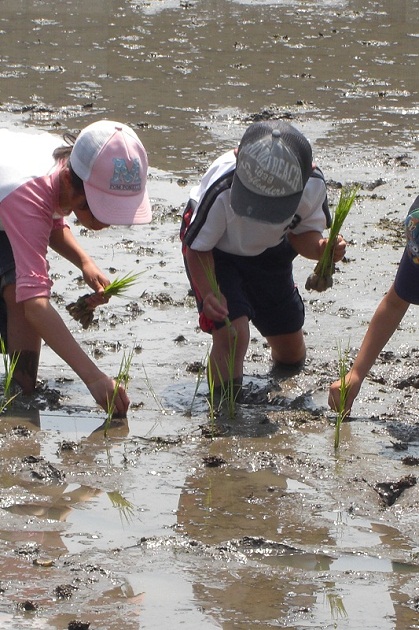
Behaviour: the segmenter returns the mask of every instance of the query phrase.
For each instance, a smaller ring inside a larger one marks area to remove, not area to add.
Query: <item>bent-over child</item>
[[[235,346],[234,381],[238,392],[242,385],[244,361],[250,338],[250,321],[269,344],[274,365],[297,369],[304,365],[306,350],[303,336],[304,304],[293,278],[293,261],[298,254],[312,260],[319,260],[327,242],[322,233],[330,224],[325,180],[321,171],[313,164],[311,144],[300,131],[285,121],[265,121],[251,124],[245,132],[237,149],[229,151],[215,160],[203,177],[199,185],[192,189],[183,217],[181,231],[182,247],[186,269],[197,304],[201,329],[213,335],[209,361],[215,387],[223,387],[231,377],[229,362],[230,349]],[[340,261],[344,255],[346,243],[339,234],[334,252],[334,261]],[[216,277],[219,289],[215,290],[211,277]],[[226,325],[226,317],[232,325]]]
[[[90,124],[66,144],[56,135],[47,133],[19,132],[7,129],[0,129],[0,331],[10,355],[19,356],[13,376],[25,395],[32,393],[35,387],[42,339],[74,370],[87,386],[96,402],[106,410],[116,383],[100,370],[81,348],[50,301],[51,285],[47,252],[49,247],[80,269],[87,284],[97,294],[89,299],[92,309],[105,301],[103,290],[110,282],[75,239],[65,219],[72,211],[82,225],[89,229],[100,230],[111,225],[129,225],[147,223],[152,219],[146,184],[148,163],[146,151],[137,135],[129,126],[114,121],[102,120]],[[125,415],[130,402],[124,388],[120,387],[115,398],[115,414]]]

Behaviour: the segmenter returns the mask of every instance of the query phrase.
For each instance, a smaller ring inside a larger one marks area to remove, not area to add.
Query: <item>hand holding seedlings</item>
[[[315,290],[319,292],[322,292],[333,286],[333,275],[336,268],[335,263],[343,259],[346,251],[346,242],[342,236],[339,233],[335,238],[333,247],[330,247],[330,251],[325,254],[330,239],[323,239],[320,242],[320,246],[322,250],[322,258],[324,255],[332,257],[329,264],[328,262],[327,270],[323,272],[320,260],[316,266],[314,272],[307,278],[305,286],[306,290]]]
[[[334,215],[330,229],[329,237],[325,242],[324,249],[320,258],[313,272],[307,279],[305,286],[306,290],[314,290],[322,292],[333,286],[333,275],[335,271],[335,263],[343,258],[346,244],[340,234],[341,228],[356,197],[359,187],[356,186],[349,189],[342,188],[339,200]]]
[[[116,296],[120,297],[125,294],[128,288],[135,284],[139,275],[131,273],[116,279],[108,285],[99,293],[95,293],[85,294],[79,298],[76,302],[71,303],[66,306],[67,310],[74,319],[82,324],[83,329],[88,329],[94,319],[94,309],[98,306],[107,303],[112,296]]]
[[[113,379],[102,373],[101,373],[100,377],[90,381],[86,380],[86,385],[93,397],[99,405],[109,413],[110,400],[112,404],[112,409],[111,413],[112,417],[118,417],[122,418],[126,417],[130,402],[129,398],[121,382],[117,379]]]

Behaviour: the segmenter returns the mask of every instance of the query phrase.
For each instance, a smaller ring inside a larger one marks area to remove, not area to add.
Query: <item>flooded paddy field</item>
[[[349,421],[342,425],[339,450],[333,449],[335,415],[327,409],[328,387],[338,376],[338,346],[347,347],[353,359],[375,309],[393,279],[404,245],[402,220],[418,191],[418,114],[417,42],[419,34],[419,8],[414,0],[295,2],[173,1],[31,3],[3,1],[0,22],[0,125],[65,133],[104,117],[132,124],[147,147],[151,167],[149,185],[154,214],[151,225],[92,233],[72,224],[76,237],[110,278],[131,271],[142,272],[135,289],[98,310],[94,325],[85,332],[68,316],[64,306],[86,291],[76,270],[50,252],[53,301],[80,343],[108,374],[117,373],[124,352],[134,351],[128,390],[132,403],[126,422],[115,422],[105,438],[103,431],[104,415],[71,370],[45,345],[42,350],[38,394],[30,399],[19,396],[0,418],[0,627],[12,630],[45,628],[102,630],[179,628],[202,629],[325,628],[382,630],[419,628],[419,465],[417,308],[412,307],[366,379]],[[268,349],[254,328],[245,365],[245,396],[233,419],[222,413],[211,423],[203,370],[210,345],[210,337],[199,331],[179,248],[180,215],[190,189],[215,157],[237,143],[248,123],[263,117],[283,117],[296,125],[311,139],[315,159],[325,173],[332,210],[342,185],[357,183],[361,189],[343,230],[349,246],[331,289],[319,295],[303,288],[314,264],[297,258],[294,273],[306,306],[307,363],[300,375],[283,378],[272,373]]]

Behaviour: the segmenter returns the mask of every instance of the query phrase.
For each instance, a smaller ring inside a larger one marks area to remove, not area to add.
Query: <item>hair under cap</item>
[[[290,124],[283,121],[264,121],[251,124],[242,137],[238,151],[236,168],[231,189],[231,206],[236,213],[259,221],[271,223],[281,223],[294,215],[302,196],[304,188],[312,171],[312,152],[310,144],[303,134]]]
[[[148,167],[148,159],[146,151],[136,133],[129,126],[114,121],[102,120],[91,124],[82,130],[76,140],[70,156],[70,163],[73,170],[83,181],[87,202],[92,213],[100,222],[113,225],[122,225],[143,224],[151,221],[151,207],[146,186]]]

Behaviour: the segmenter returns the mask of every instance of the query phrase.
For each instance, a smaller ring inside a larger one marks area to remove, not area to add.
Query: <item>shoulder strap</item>
[[[332,223],[332,219],[329,207],[327,193],[326,197],[323,203],[322,208],[326,218],[326,228],[330,228]],[[322,179],[326,187],[326,183],[324,175],[320,168],[316,166],[312,172],[311,177],[315,178]]]
[[[218,195],[231,187],[235,169],[222,176],[214,182],[206,191],[200,203],[195,217],[192,223],[190,223],[192,217],[193,211],[196,206],[196,202],[189,200],[184,211],[181,229],[181,238],[184,244],[190,246],[204,224],[208,214]]]
[[[218,195],[231,187],[235,169],[216,180],[206,191],[199,205],[197,213],[193,222],[191,220],[196,207],[196,202],[190,198],[183,213],[182,222],[180,230],[180,237],[184,245],[190,246],[193,242],[206,220],[208,214]],[[327,228],[330,228],[332,220],[329,208],[327,194],[322,206],[325,215]],[[310,177],[318,178],[323,180],[326,186],[325,178],[321,169],[316,166]]]

